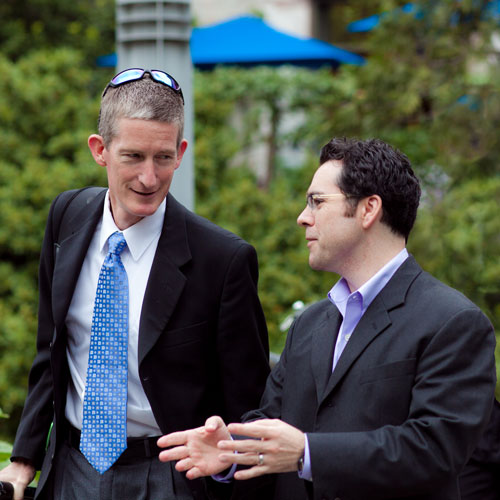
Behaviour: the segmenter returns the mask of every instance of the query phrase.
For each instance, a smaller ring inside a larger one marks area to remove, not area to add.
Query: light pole
[[[185,125],[184,134],[189,144],[181,165],[174,176],[171,190],[176,198],[190,209],[194,209],[194,174],[193,92],[192,88],[193,72],[189,44],[191,33],[191,23],[190,0],[116,0],[116,33],[117,55],[117,71],[132,67],[164,70],[173,75],[182,87],[185,103]]]

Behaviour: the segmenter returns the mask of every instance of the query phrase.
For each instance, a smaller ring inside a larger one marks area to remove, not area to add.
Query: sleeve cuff
[[[216,474],[211,476],[215,481],[223,483],[228,483],[232,481],[233,479],[234,474],[236,470],[237,464],[233,464],[226,474],[222,473],[226,471],[224,471],[218,474]]]
[[[306,480],[311,481],[313,480],[312,476],[312,472],[310,456],[308,440],[307,434],[305,434],[304,460],[303,470],[298,472],[299,478]]]

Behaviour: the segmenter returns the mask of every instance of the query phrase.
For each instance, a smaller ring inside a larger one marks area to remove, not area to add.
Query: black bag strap
[[[74,215],[75,215],[88,204],[100,193],[107,188],[99,187],[86,187],[80,189],[67,191],[61,194],[57,199],[54,207],[53,224],[53,240],[56,246],[67,237],[71,234],[72,227],[69,226],[69,223]]]

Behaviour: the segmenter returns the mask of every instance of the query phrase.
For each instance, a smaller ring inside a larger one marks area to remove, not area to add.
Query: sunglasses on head
[[[165,72],[160,70],[153,70],[138,68],[131,68],[123,71],[114,76],[112,80],[108,83],[102,95],[103,98],[110,87],[117,87],[121,85],[142,79],[146,73],[155,81],[164,85],[172,89],[176,93],[180,95],[183,105],[184,101],[183,94],[179,84],[172,76]]]

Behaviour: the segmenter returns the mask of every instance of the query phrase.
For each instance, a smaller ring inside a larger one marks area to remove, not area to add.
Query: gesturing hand
[[[172,433],[161,437],[158,441],[158,446],[163,448],[173,446],[173,448],[160,452],[159,459],[163,462],[175,460],[178,461],[175,467],[177,471],[187,471],[185,476],[189,479],[194,479],[203,476],[214,475],[228,468],[227,462],[220,462],[221,451],[217,448],[218,441],[230,439],[230,434],[224,422],[220,417],[215,416],[208,418],[204,426],[194,429]]]
[[[253,467],[244,470],[240,470],[235,473],[234,478],[242,480],[251,478],[266,474],[283,472],[296,471],[298,462],[304,451],[305,441],[304,433],[292,426],[280,420],[263,419],[243,424],[231,424],[227,427],[231,434],[247,436],[255,439],[236,440],[225,440],[218,443],[219,450],[227,452],[220,455],[219,459],[227,467],[234,463]]]

